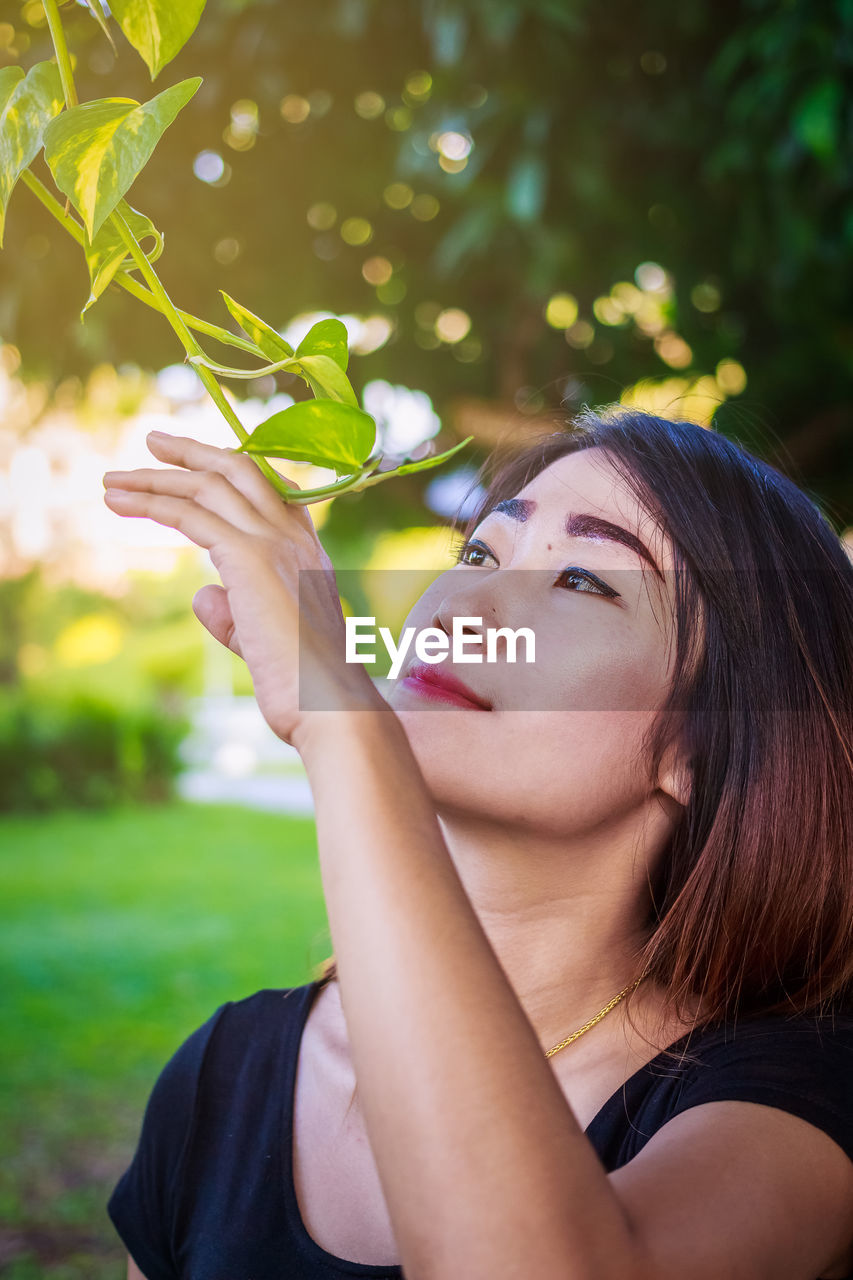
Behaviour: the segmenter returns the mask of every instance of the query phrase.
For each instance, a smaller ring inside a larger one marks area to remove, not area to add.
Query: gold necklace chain
[[[596,1024],[609,1012],[614,1008],[617,1003],[639,984],[648,973],[648,968],[634,982],[625,988],[615,997],[594,1017],[565,1039],[547,1051],[545,1056],[550,1057],[574,1041]]]

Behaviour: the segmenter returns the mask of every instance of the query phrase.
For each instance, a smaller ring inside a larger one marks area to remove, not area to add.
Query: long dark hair
[[[691,765],[691,795],[656,866],[634,978],[647,971],[664,992],[665,1010],[684,1020],[697,998],[703,1011],[693,1026],[711,1026],[760,1015],[853,1012],[853,564],[819,504],[781,472],[712,429],[616,406],[599,412],[584,410],[558,431],[506,461],[490,458],[477,477],[486,489],[474,513],[456,524],[466,538],[498,502],[512,496],[555,460],[578,450],[600,446],[630,490],[668,536],[674,549],[676,651],[671,691],[646,745],[655,771],[669,742],[678,741]],[[320,971],[323,983],[336,977],[333,956]]]

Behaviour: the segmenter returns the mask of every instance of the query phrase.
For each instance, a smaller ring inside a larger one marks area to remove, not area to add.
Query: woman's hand
[[[143,516],[176,529],[207,551],[224,585],[205,585],[193,596],[193,612],[216,639],[246,661],[253,680],[255,696],[266,721],[280,738],[299,747],[299,737],[313,710],[375,708],[385,705],[361,664],[345,664],[345,628],[331,561],[322,547],[306,506],[285,504],[249,456],[186,438],[151,432],[147,442],[154,456],[174,466],[104,474],[105,502],[120,516]]]

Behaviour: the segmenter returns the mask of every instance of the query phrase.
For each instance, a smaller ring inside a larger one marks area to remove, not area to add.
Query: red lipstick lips
[[[491,710],[491,704],[478,696],[455,676],[434,666],[416,662],[411,665],[407,674],[400,682],[403,686],[426,698],[465,708],[481,710]]]

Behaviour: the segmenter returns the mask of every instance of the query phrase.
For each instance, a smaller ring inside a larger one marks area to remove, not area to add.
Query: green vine
[[[224,293],[225,304],[242,332],[238,334],[179,309],[171,299],[153,265],[163,248],[163,237],[148,217],[129,206],[124,197],[161,137],[198,89],[201,79],[183,80],[143,103],[116,97],[80,104],[57,0],[42,0],[56,61],[37,63],[26,74],[18,67],[0,69],[0,224],[0,244],[8,199],[19,178],[84,251],[92,289],[83,314],[113,283],[165,317],[211,399],[241,442],[237,451],[249,454],[284,501],[303,505],[372,486],[387,479],[434,467],[465,447],[470,437],[441,454],[380,471],[382,456],[375,449],[376,423],[359,405],[347,375],[348,354],[346,329],[339,319],[324,320],[313,326],[295,352],[274,328]],[[176,7],[173,0],[121,0],[114,13],[126,38],[147,63],[153,80],[182,47],[199,21],[204,2]],[[250,379],[281,370],[292,372],[306,383],[315,399],[296,403],[247,432],[218,378]],[[310,462],[337,472],[336,482],[311,489],[292,489],[267,460],[271,457]],[[247,369],[218,364],[200,347],[196,333],[238,349],[262,363]],[[42,150],[65,207],[32,171],[31,163]],[[86,0],[87,7],[111,41],[111,34],[99,0]]]
[[[56,0],[42,0],[50,34],[56,55],[65,103],[68,108],[78,105],[78,100],[73,75],[72,65]]]

